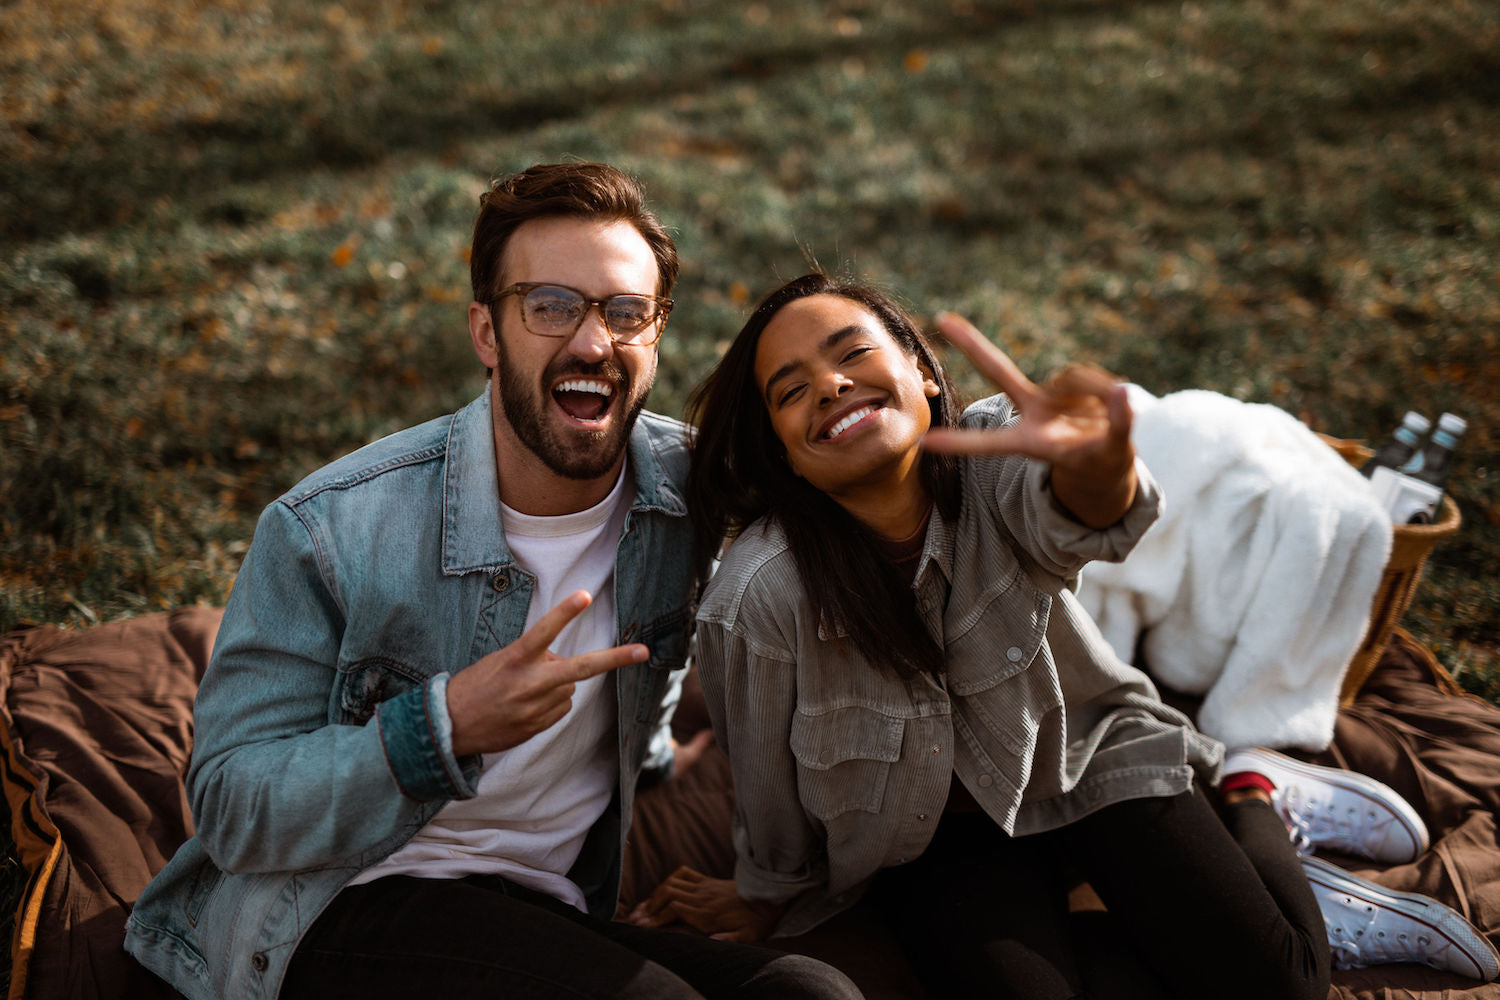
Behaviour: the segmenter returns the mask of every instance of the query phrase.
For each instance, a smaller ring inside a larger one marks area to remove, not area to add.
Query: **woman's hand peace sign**
[[[1031,381],[1014,362],[965,319],[951,313],[941,313],[935,322],[946,338],[967,356],[988,380],[1007,395],[1021,416],[1019,423],[1003,428],[983,430],[933,429],[924,439],[923,448],[955,454],[1016,454],[1050,463],[1052,487],[1059,501],[1083,522],[1099,529],[1115,523],[1130,508],[1136,493],[1135,453],[1130,437],[1132,415],[1124,384],[1102,369],[1086,365],[1069,365],[1040,385]]]

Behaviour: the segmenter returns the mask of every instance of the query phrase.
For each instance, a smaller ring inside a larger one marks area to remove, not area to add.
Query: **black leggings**
[[[862,904],[890,926],[934,1000],[972,996],[1046,1000],[1077,997],[1186,1000],[1207,995],[1248,1000],[1325,1000],[1329,984],[1330,952],[1320,911],[1282,821],[1267,803],[1252,800],[1225,807],[1222,819],[1197,790],[1174,797],[1119,802],[1056,832],[1010,839],[982,814],[947,814],[925,854],[912,863],[881,872]],[[1090,882],[1109,912],[1068,913],[1069,870]]]
[[[593,998],[597,1000],[698,1000],[702,998],[859,1000],[860,993],[842,973],[814,959],[754,946],[715,941],[701,936],[596,920],[557,900],[494,876],[436,879],[391,876],[343,890],[314,922],[293,956],[280,995],[281,1000],[328,1000],[342,997],[453,1000],[553,1000],[557,998]]]

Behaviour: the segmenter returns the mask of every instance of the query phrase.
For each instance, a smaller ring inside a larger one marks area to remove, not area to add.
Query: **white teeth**
[[[831,439],[835,438],[859,421],[876,411],[876,406],[864,406],[847,415],[836,423],[825,435],[825,439]]]
[[[565,392],[585,392],[597,394],[606,397],[612,396],[613,390],[611,385],[601,381],[577,379],[572,379],[559,384],[554,391]]]

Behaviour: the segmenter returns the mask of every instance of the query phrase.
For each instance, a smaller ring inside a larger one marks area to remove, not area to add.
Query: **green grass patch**
[[[1500,200],[1495,10],[1473,3],[953,3],[920,13],[893,3],[761,3],[730,9],[704,3],[324,5],[245,0],[213,8],[168,1],[147,4],[11,5],[1,15],[0,217],[6,220],[0,264],[1,629],[24,619],[79,624],[223,596],[259,508],[304,473],[349,447],[459,404],[477,391],[477,371],[463,339],[464,253],[476,195],[489,174],[563,156],[608,158],[640,174],[679,235],[686,263],[654,405],[672,413],[735,330],[751,297],[815,259],[888,284],[924,313],[946,306],[969,312],[1037,375],[1068,358],[1095,359],[1159,393],[1196,386],[1282,406],[1335,436],[1380,438],[1406,407],[1464,412],[1473,424],[1453,489],[1467,520],[1462,539],[1439,550],[1409,622],[1479,687],[1495,669],[1500,598],[1488,580],[1500,540],[1494,484]]]

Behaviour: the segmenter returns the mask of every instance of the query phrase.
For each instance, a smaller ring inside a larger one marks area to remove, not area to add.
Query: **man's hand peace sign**
[[[628,664],[646,661],[650,651],[639,643],[598,650],[570,657],[558,657],[548,649],[564,628],[593,601],[590,593],[579,590],[551,609],[517,640],[453,675],[447,686],[447,703],[453,730],[452,742],[455,755],[498,752],[518,745],[560,721],[571,707],[575,684]]]

